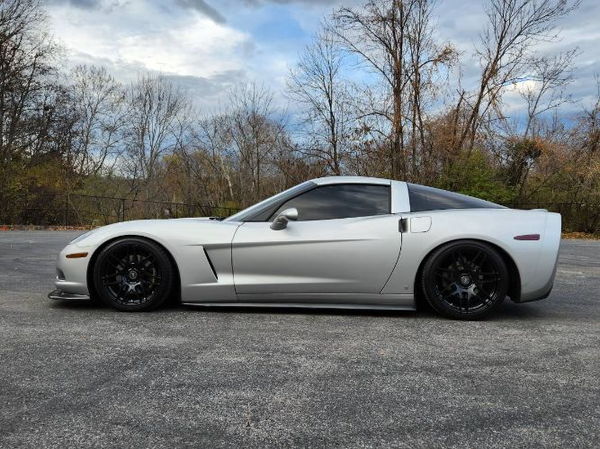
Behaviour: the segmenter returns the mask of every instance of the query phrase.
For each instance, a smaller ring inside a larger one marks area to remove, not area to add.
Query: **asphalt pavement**
[[[54,302],[45,297],[53,286],[54,260],[59,250],[78,233],[68,232],[0,232],[0,448],[50,448],[303,447],[351,448],[524,447],[600,447],[600,241],[563,240],[555,288],[547,300],[519,305],[507,301],[491,320],[472,322],[450,321],[426,312],[381,313],[353,311],[210,309],[176,306],[150,313],[129,314],[86,303]]]

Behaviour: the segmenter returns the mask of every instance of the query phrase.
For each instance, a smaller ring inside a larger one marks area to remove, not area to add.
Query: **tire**
[[[132,312],[153,310],[161,306],[168,298],[174,285],[175,272],[168,254],[162,247],[151,241],[141,238],[132,237],[117,240],[104,247],[98,255],[93,266],[93,277],[94,289],[99,299],[106,304],[119,310]]]
[[[423,267],[421,279],[422,290],[427,301],[436,312],[449,318],[470,320],[483,318],[487,316],[502,303],[506,296],[509,286],[509,274],[505,263],[501,256],[491,246],[481,242],[473,241],[457,241],[445,245],[435,250],[428,258]]]

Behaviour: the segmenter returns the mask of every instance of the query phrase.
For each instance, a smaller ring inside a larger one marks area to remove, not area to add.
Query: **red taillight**
[[[527,234],[525,235],[519,235],[514,237],[515,241],[516,240],[535,241],[540,240],[540,234]]]

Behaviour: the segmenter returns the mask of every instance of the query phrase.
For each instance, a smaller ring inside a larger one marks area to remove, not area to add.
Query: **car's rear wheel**
[[[492,247],[484,243],[473,241],[460,241],[450,243],[439,248],[432,253],[423,266],[421,281],[424,295],[427,301],[435,311],[445,316],[458,319],[478,319],[486,316],[494,310],[505,298],[509,287],[509,274],[503,259]]]
[[[96,259],[93,269],[94,288],[97,295],[104,303],[122,311],[145,311],[157,308],[167,300],[174,284],[174,270],[167,252],[160,246],[153,242],[140,238],[125,238],[113,242],[103,248]]]

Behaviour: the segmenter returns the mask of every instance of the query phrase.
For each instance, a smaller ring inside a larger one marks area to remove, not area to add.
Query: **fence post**
[[[121,221],[125,221],[125,198],[121,198]]]
[[[68,225],[68,217],[69,199],[69,193],[67,193],[65,197],[65,201],[64,220],[64,226],[67,227]]]

